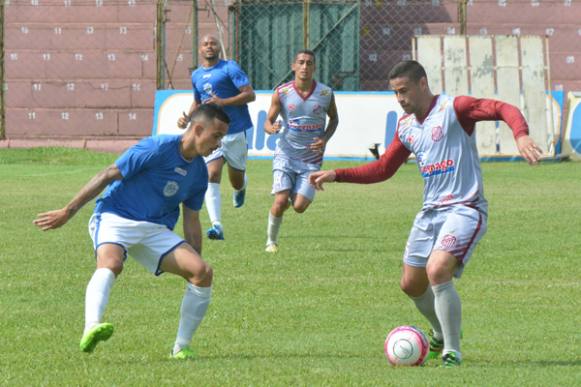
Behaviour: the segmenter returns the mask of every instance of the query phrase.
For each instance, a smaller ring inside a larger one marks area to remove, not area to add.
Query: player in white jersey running
[[[487,227],[487,203],[483,195],[481,172],[474,132],[476,122],[486,120],[503,120],[512,129],[520,154],[531,164],[536,164],[542,155],[541,150],[528,135],[528,125],[517,107],[499,101],[461,96],[432,95],[424,68],[417,61],[405,61],[396,65],[389,74],[389,83],[406,115],[401,118],[393,141],[379,160],[359,167],[315,172],[310,177],[310,182],[321,191],[325,182],[349,182],[365,184],[379,182],[390,178],[412,153],[416,156],[419,171],[424,180],[424,194],[423,207],[416,217],[408,239],[403,259],[404,263],[400,286],[431,324],[433,335],[430,344],[431,358],[441,353],[444,367],[460,366],[461,301],[453,283],[453,277],[459,277]]]
[[[194,333],[204,317],[210,302],[213,273],[211,268],[201,257],[202,238],[199,214],[208,182],[208,172],[203,158],[218,148],[228,129],[229,118],[221,108],[214,104],[200,105],[193,111],[189,128],[181,135],[171,135],[148,137],[129,149],[112,164],[92,178],[64,208],[37,215],[34,224],[44,231],[59,228],[69,221],[80,208],[108,187],[97,202],[89,224],[89,231],[93,242],[97,268],[86,289],[85,310],[85,328],[80,343],[81,351],[90,353],[94,351],[97,344],[110,338],[113,333],[113,325],[102,321],[114,281],[121,273],[128,253],[156,276],[166,272],[183,277],[187,282],[186,290],[182,301],[178,332],[171,355],[173,359],[185,360],[195,358],[190,343]],[[183,229],[185,240],[172,231],[180,215],[180,203],[183,209]]]
[[[269,212],[267,231],[266,251],[272,253],[278,252],[278,236],[284,213],[291,204],[296,213],[303,213],[314,199],[316,189],[308,183],[309,173],[320,170],[326,145],[334,133],[338,124],[338,116],[332,89],[321,83],[316,82],[313,77],[315,69],[315,53],[309,50],[302,50],[296,54],[291,67],[295,74],[294,80],[278,87],[273,94],[267,118],[264,127],[265,131],[270,134],[280,133],[273,160],[273,186],[272,191],[275,196],[274,202]],[[282,114],[283,122],[277,121],[278,114]],[[327,115],[329,119],[326,125]]]

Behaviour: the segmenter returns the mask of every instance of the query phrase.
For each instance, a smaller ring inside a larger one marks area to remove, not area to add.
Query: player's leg
[[[297,175],[293,192],[293,196],[292,201],[293,209],[298,213],[304,213],[314,199],[316,191],[314,187],[308,182],[308,177],[311,171],[304,171]]]
[[[228,164],[228,171],[230,182],[234,190],[232,200],[234,208],[239,208],[243,206],[245,200],[246,188],[248,182],[248,178],[246,174],[246,169],[248,149],[245,131],[231,135],[223,142],[222,146],[224,149],[224,156]]]
[[[266,252],[273,253],[278,253],[278,237],[283,218],[284,213],[289,207],[290,190],[288,189],[276,193],[273,203],[269,212],[267,232]]]
[[[192,359],[195,355],[190,348],[190,344],[193,336],[203,319],[207,311],[211,298],[211,290],[213,273],[212,269],[188,243],[182,243],[172,251],[163,257],[160,267],[161,271],[175,274],[180,276],[188,282],[186,288],[181,304],[179,325],[175,343],[172,352],[172,357],[178,359]]]
[[[96,247],[96,269],[86,288],[85,303],[85,325],[79,348],[84,352],[93,352],[97,344],[110,338],[113,333],[113,325],[102,321],[109,299],[110,292],[116,278],[121,274],[126,253],[125,249],[119,242],[123,233],[123,219],[106,214],[103,220],[101,216],[94,215],[89,222],[89,231]]]
[[[220,148],[206,159],[209,178],[208,187],[205,196],[205,204],[210,220],[211,226],[207,232],[208,239],[219,240],[223,240],[224,238],[223,227],[221,223],[221,203],[220,186],[222,170],[224,163],[224,158],[221,156],[213,158],[210,160],[207,159],[222,153]]]
[[[462,315],[460,297],[454,286],[453,277],[459,277],[470,257],[477,243],[482,237],[486,231],[486,216],[474,209],[462,206],[458,206],[438,215],[444,219],[426,268],[427,275],[434,293],[436,314],[441,325],[444,338],[443,361],[445,366],[455,366],[461,363],[460,343]]]
[[[406,249],[404,255],[404,263],[400,285],[401,289],[407,294],[414,303],[419,312],[427,319],[431,327],[430,352],[430,358],[437,357],[443,348],[443,336],[442,329],[435,310],[435,303],[434,294],[430,285],[426,272],[426,267],[429,255],[431,251],[434,239],[434,225],[431,220],[431,215],[420,212],[415,219],[406,245]]]

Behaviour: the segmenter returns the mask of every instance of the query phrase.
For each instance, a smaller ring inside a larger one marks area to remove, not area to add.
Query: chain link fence
[[[4,0],[0,4],[2,14],[0,82],[3,86],[0,95],[0,137],[71,136],[121,136],[136,137],[148,134],[151,128],[155,89],[191,89],[190,71],[198,65],[198,42],[205,33],[218,36],[223,45],[223,56],[237,60],[249,75],[255,89],[271,89],[293,77],[289,67],[296,51],[305,48],[315,51],[317,58],[316,78],[338,90],[370,91],[388,89],[387,75],[392,66],[400,60],[412,58],[412,37],[418,35],[440,34],[513,35],[549,35],[550,72],[552,88],[578,91],[581,87],[581,67],[576,64],[581,53],[581,4],[568,0],[197,0]]]

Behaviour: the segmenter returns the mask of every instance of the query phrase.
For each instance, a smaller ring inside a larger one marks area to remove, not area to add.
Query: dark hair
[[[418,62],[413,60],[408,60],[400,62],[393,67],[390,72],[388,76],[389,80],[402,77],[408,77],[411,81],[417,82],[423,77],[427,77],[425,70],[422,65]]]
[[[304,50],[301,50],[296,53],[294,61],[296,61],[297,57],[301,54],[304,54],[309,55],[313,57],[313,62],[316,62],[316,57],[314,51],[306,49],[302,49]]]
[[[219,106],[215,104],[209,103],[211,104],[202,104],[197,107],[193,112],[191,116],[191,121],[196,121],[201,119],[210,120],[217,119],[227,124],[230,124],[230,119],[224,110]]]

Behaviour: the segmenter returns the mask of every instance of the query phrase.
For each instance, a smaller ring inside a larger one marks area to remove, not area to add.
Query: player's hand
[[[222,107],[224,106],[224,100],[216,95],[215,93],[211,93],[211,97],[204,101],[204,104],[214,104],[219,106]]]
[[[323,191],[323,184],[326,182],[333,182],[336,178],[336,174],[334,170],[327,170],[323,171],[319,171],[309,174],[309,183],[314,186],[318,190]]]
[[[183,111],[183,116],[178,119],[178,121],[177,126],[182,129],[185,129],[190,121],[192,119],[184,112]]]
[[[279,133],[282,128],[282,121],[278,120],[273,124],[270,125],[270,129],[267,129],[266,125],[265,128],[266,132],[272,135],[275,134]]]
[[[523,135],[516,140],[517,147],[522,157],[526,159],[529,164],[532,165],[537,164],[542,155],[542,150],[534,141],[531,137],[527,135]]]
[[[38,214],[36,219],[32,223],[42,230],[45,231],[58,228],[65,224],[69,219],[69,214],[68,210],[64,209],[60,209]]]
[[[324,139],[317,137],[316,137],[313,142],[313,143],[310,144],[310,149],[316,152],[318,152],[322,154],[326,145],[326,141]]]

